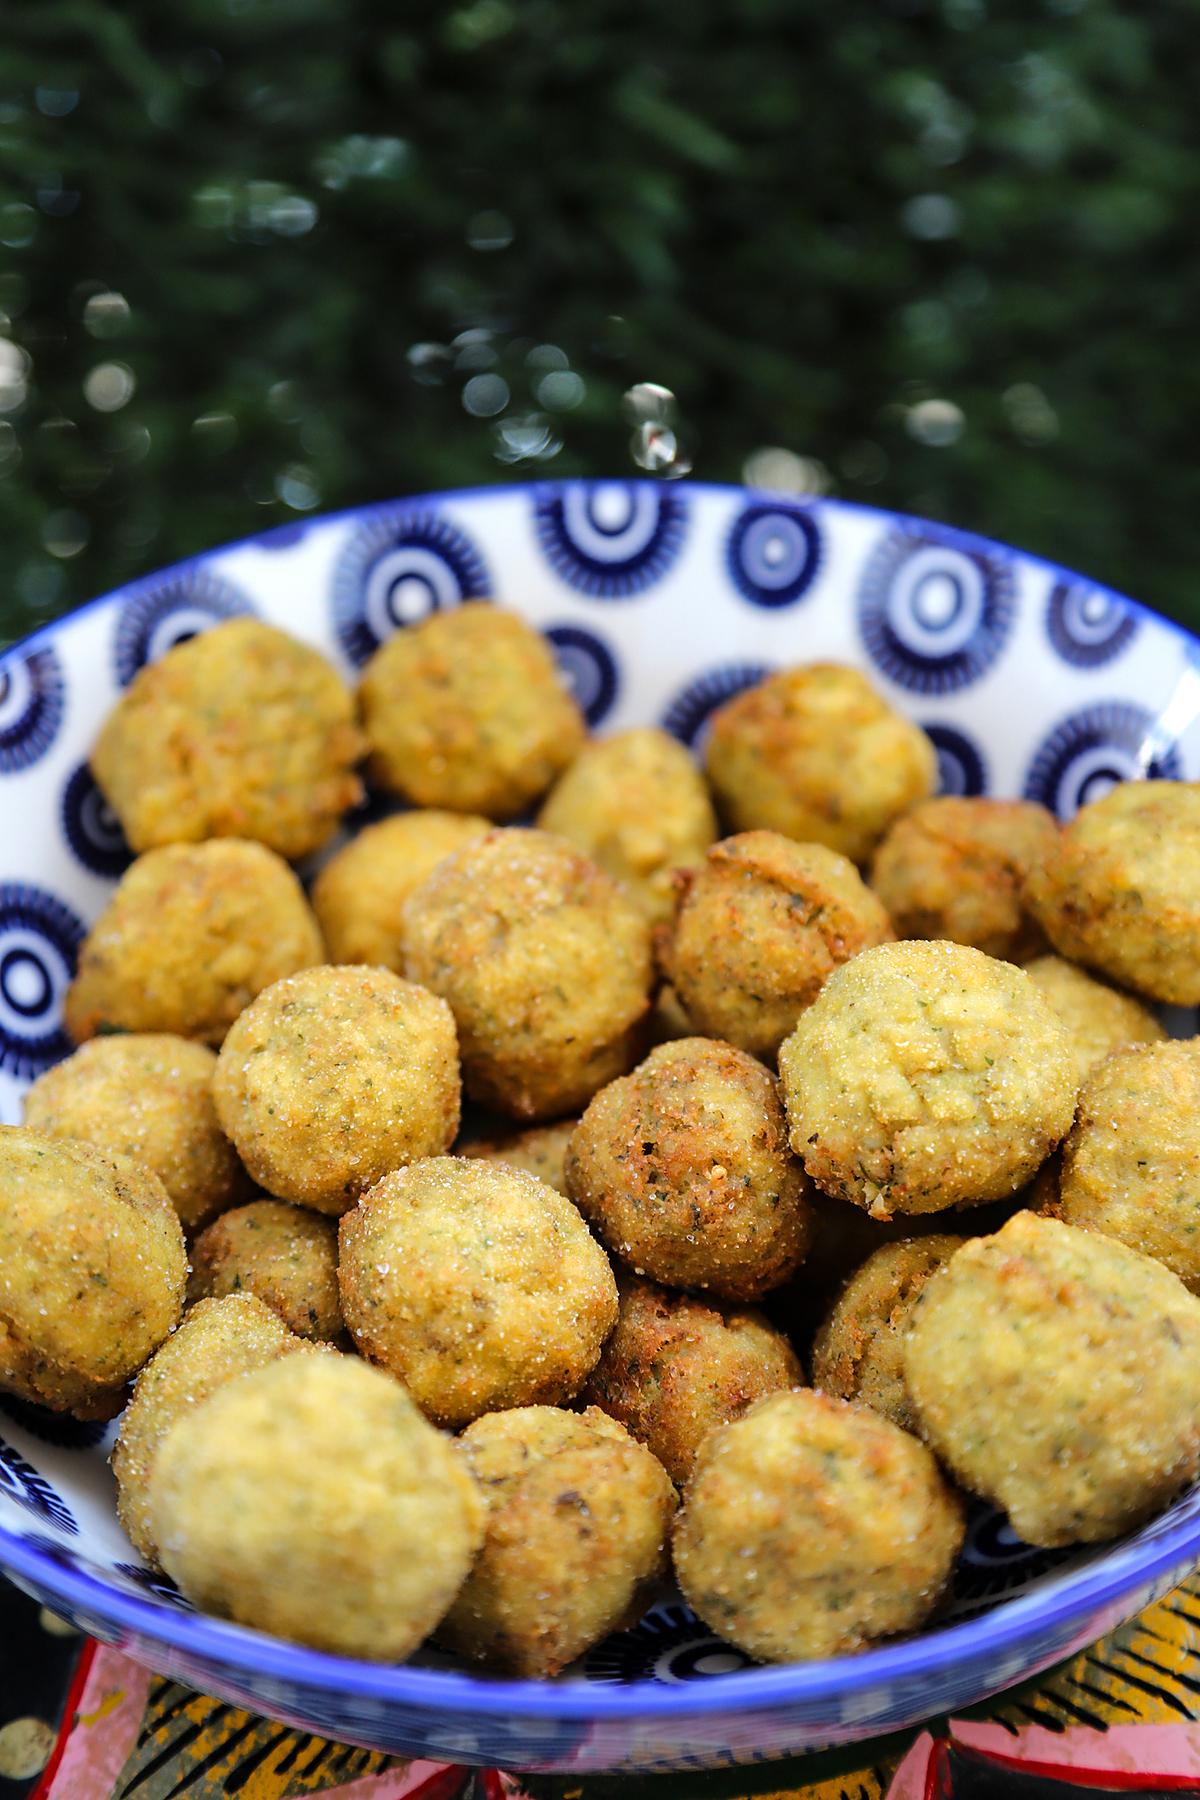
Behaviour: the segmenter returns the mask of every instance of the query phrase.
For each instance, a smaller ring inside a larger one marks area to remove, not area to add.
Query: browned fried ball
[[[445,857],[493,828],[490,821],[479,816],[429,809],[400,813],[364,829],[330,859],[318,874],[311,890],[312,902],[332,963],[364,963],[403,973],[404,951],[403,910],[407,899]]]
[[[201,844],[177,844],[147,852],[132,864],[81,948],[76,976],[66,996],[63,1021],[76,1044],[109,1029],[137,1032],[168,1032],[219,1046],[232,1022],[261,990],[287,974],[322,961],[320,929],[289,866],[262,844],[214,838]]]
[[[591,1407],[579,1416],[540,1405],[491,1414],[470,1424],[460,1441],[487,1504],[487,1522],[483,1548],[437,1635],[451,1649],[499,1670],[526,1677],[552,1677],[609,1632],[635,1622],[665,1564],[665,1539],[676,1505],[672,1483],[652,1455],[617,1423]]]
[[[658,1458],[676,1485],[682,1487],[692,1472],[700,1446],[709,1431],[735,1417],[763,1395],[804,1383],[800,1362],[786,1338],[757,1311],[694,1298],[634,1277],[621,1280],[619,1319],[581,1396],[621,1423]]]
[[[917,1302],[929,1278],[967,1240],[948,1234],[932,1234],[878,1247],[847,1282],[816,1337],[813,1348],[813,1386],[842,1399],[857,1400],[905,1430],[916,1431],[919,1424],[905,1385],[903,1366],[904,1338]]]
[[[448,1000],[458,1025],[466,1090],[471,1097],[519,1119],[556,1118],[581,1107],[604,1083],[632,1066],[652,980],[649,923],[613,880],[563,840],[544,832],[513,829],[493,832],[442,862],[409,900],[405,912],[406,974]]]
[[[343,1332],[337,1273],[337,1227],[335,1221],[306,1208],[272,1200],[259,1200],[225,1213],[205,1230],[193,1244],[189,1300],[246,1292],[267,1304],[294,1333],[303,1338],[333,1343]]]
[[[302,1340],[291,1334],[277,1314],[249,1292],[204,1300],[190,1308],[179,1328],[164,1342],[139,1375],[112,1452],[111,1462],[117,1485],[117,1512],[121,1523],[137,1551],[155,1567],[161,1566],[150,1522],[150,1487],[158,1448],[172,1425],[229,1381],[301,1348]]]
[[[1095,1068],[1081,1088],[1075,1122],[1064,1144],[1058,1182],[1058,1213],[1067,1223],[1110,1236],[1165,1264],[1194,1292],[1200,1292],[1200,1039],[1123,1048],[1113,1053]]]
[[[1032,801],[948,796],[928,799],[893,824],[875,852],[870,883],[888,911],[899,937],[926,939],[944,938],[973,946],[994,957],[1021,962],[1045,947],[1045,935],[1026,909],[1022,889],[1027,876],[1054,850],[1060,829],[1049,810]]]
[[[767,828],[803,842],[822,843],[859,863],[865,862],[892,821],[934,791],[937,773],[936,753],[928,736],[889,706],[856,668],[824,663],[779,671],[728,701],[713,717],[705,766],[727,829],[737,832]]]
[[[249,1197],[252,1185],[217,1119],[211,1091],[217,1056],[208,1047],[172,1034],[127,1034],[92,1039],[34,1081],[24,1098],[24,1124],[48,1136],[79,1139],[106,1151],[126,1155],[160,1177],[186,1231],[195,1232],[219,1213]]]
[[[112,1417],[121,1407],[124,1387],[176,1325],[182,1308],[187,1266],[180,1221],[158,1177],[122,1156],[112,1156],[79,1141],[51,1139],[24,1128],[0,1127],[0,1387],[41,1405],[85,1419]]]
[[[457,1157],[428,1158],[384,1177],[343,1220],[340,1229],[339,1278],[344,1318],[361,1353],[399,1378],[426,1414],[439,1423],[458,1428],[486,1412],[535,1403],[560,1404],[570,1400],[594,1365],[617,1314],[616,1287],[607,1259],[568,1200],[522,1169]]]
[[[1129,781],[1083,807],[1062,831],[1055,851],[1030,873],[1026,899],[1055,950],[1156,1001],[1185,1005],[1200,1003],[1200,782]]]
[[[516,614],[476,600],[452,610],[438,612],[388,638],[366,667],[360,689],[363,723],[370,747],[370,768],[375,781],[418,806],[484,814],[495,819],[513,818],[539,799],[582,746],[586,730],[581,712],[563,684],[548,641]]]
[[[773,831],[750,831],[716,843],[698,869],[681,877],[675,918],[659,934],[659,959],[695,1029],[770,1060],[834,968],[867,947],[893,938],[889,917],[848,859],[820,843],[800,844]]]
[[[353,768],[366,747],[355,723],[353,696],[332,666],[317,651],[256,618],[234,618],[180,644],[140,670],[106,720],[91,756],[92,770],[136,853],[167,844],[224,836],[257,841],[293,860],[323,845],[363,790]]]
[[[1140,1001],[1057,956],[1047,955],[1025,964],[1026,971],[1066,1029],[1075,1051],[1078,1082],[1082,1084],[1094,1068],[1113,1050],[1136,1044],[1162,1041],[1168,1033],[1155,1015]]]
[[[788,1151],[784,1117],[772,1077],[759,1061],[725,1043],[691,1037],[659,1046],[629,1075],[604,1087],[588,1107],[571,1140],[565,1169],[569,1194],[611,1249],[636,1271],[669,1285],[706,1290],[731,1300],[753,1299],[785,1280],[803,1257],[810,1229],[804,1170]]]
[[[539,827],[567,838],[625,886],[652,920],[667,919],[674,905],[673,871],[696,865],[718,834],[716,819],[703,777],[683,744],[659,728],[639,727],[597,739],[585,746],[554,787],[539,813]]]
[[[384,969],[345,965],[314,967],[270,986],[245,1010],[229,1031],[219,1057],[213,1090],[218,1116],[252,1176],[271,1194],[327,1213],[340,1214],[387,1172],[419,1157],[439,1154],[450,1147],[458,1130],[461,1088],[454,1021],[444,1000]]]

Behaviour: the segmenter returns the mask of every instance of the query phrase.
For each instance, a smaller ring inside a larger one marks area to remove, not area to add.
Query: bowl
[[[69,1050],[60,1008],[80,942],[128,860],[128,851],[88,772],[87,756],[100,722],[137,669],[186,637],[234,614],[257,612],[329,653],[350,676],[388,634],[476,595],[515,607],[546,632],[592,727],[658,722],[699,747],[712,709],[775,666],[827,657],[857,664],[933,737],[945,792],[1032,796],[1064,817],[1120,779],[1200,774],[1198,643],[1184,632],[1107,589],[1032,557],[938,525],[832,501],[809,504],[732,488],[616,481],[551,483],[438,494],[298,523],[205,555],[98,600],[40,630],[0,658],[0,1118],[16,1122],[27,1082]],[[20,1586],[94,1635],[188,1685],[326,1736],[413,1757],[544,1770],[654,1771],[758,1761],[880,1733],[968,1706],[1071,1655],[1171,1588],[1200,1556],[1200,1488],[1143,1529],[1107,1545],[1054,1553],[1021,1546],[1000,1515],[976,1506],[953,1596],[939,1623],[920,1635],[849,1658],[795,1666],[753,1667],[670,1596],[555,1682],[491,1680],[435,1654],[398,1668],[330,1657],[194,1612],[167,1582],[144,1569],[117,1525],[106,1455],[114,1429],[78,1424],[0,1396],[0,1564]]]

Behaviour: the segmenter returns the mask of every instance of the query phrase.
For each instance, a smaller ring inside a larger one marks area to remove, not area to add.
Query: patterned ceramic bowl
[[[774,666],[826,656],[858,664],[935,739],[945,791],[1034,796],[1064,816],[1114,782],[1139,775],[1200,776],[1198,644],[1130,602],[1046,563],[941,527],[833,502],[807,506],[738,489],[614,482],[536,485],[434,496],[289,526],[130,586],[42,630],[0,659],[0,1117],[16,1121],[23,1086],[68,1049],[60,1007],[81,938],[129,857],[85,760],[101,719],[139,667],[185,637],[236,613],[258,612],[334,656],[350,675],[388,634],[471,596],[494,596],[545,629],[593,727],[656,721],[698,746],[712,708]],[[0,1396],[0,1564],[26,1589],[98,1636],[190,1685],[332,1737],[412,1756],[529,1768],[654,1770],[759,1760],[877,1733],[966,1706],[1073,1653],[1171,1587],[1200,1555],[1200,1489],[1137,1534],[1087,1551],[1033,1552],[1015,1541],[1002,1517],[977,1510],[950,1607],[933,1630],[848,1660],[760,1669],[717,1640],[678,1602],[667,1601],[555,1683],[493,1681],[436,1658],[398,1668],[335,1659],[197,1614],[139,1563],[117,1525],[105,1454],[112,1432],[61,1420]]]

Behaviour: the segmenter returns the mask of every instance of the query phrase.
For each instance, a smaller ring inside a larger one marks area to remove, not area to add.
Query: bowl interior
[[[1200,772],[1200,687],[1192,638],[1128,600],[1047,563],[945,528],[830,501],[811,505],[735,489],[617,481],[553,483],[432,496],[301,523],[212,553],[121,590],[38,632],[0,660],[0,1119],[15,1123],[27,1082],[69,1050],[60,1009],[79,944],[130,856],[87,770],[87,755],[100,722],[137,669],[185,637],[237,613],[256,612],[324,651],[351,677],[388,634],[473,596],[515,607],[546,633],[594,729],[658,722],[698,748],[713,708],[773,667],[825,658],[854,663],[935,739],[944,792],[1032,796],[1065,817],[1117,780]],[[673,1706],[698,1686],[759,1704],[787,1671],[746,1672],[749,1660],[714,1638],[670,1595],[638,1625],[597,1646],[560,1684],[495,1684],[431,1655],[427,1666],[394,1671],[343,1663],[195,1618],[170,1585],[144,1569],[117,1524],[106,1454],[113,1431],[62,1420],[0,1395],[0,1564],[96,1620],[170,1647],[201,1636],[206,1653],[244,1671],[282,1662],[286,1679],[441,1705],[451,1691],[464,1706],[497,1713],[507,1706],[594,1708],[617,1689],[626,1712]],[[937,1658],[956,1656],[964,1622],[981,1616],[1035,1633],[1039,1617],[1069,1620],[1103,1592],[1127,1593],[1200,1552],[1200,1501],[1193,1493],[1143,1533],[1087,1551],[1035,1552],[1017,1542],[1002,1517],[976,1506],[953,1597],[938,1626],[914,1642]],[[895,1648],[805,1672],[809,1690],[864,1694],[892,1668]],[[1197,1029],[1191,1012],[1172,1021],[1184,1033]]]

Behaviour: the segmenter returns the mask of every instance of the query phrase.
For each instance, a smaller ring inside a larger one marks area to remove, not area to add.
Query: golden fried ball
[[[228,1382],[303,1347],[272,1309],[248,1292],[217,1299],[204,1299],[190,1309],[176,1332],[162,1344],[138,1377],[110,1458],[117,1485],[117,1515],[136,1550],[155,1567],[161,1566],[150,1523],[150,1483],[159,1446],[172,1425]]]
[[[1156,1001],[1188,1005],[1200,1003],[1200,782],[1129,781],[1082,808],[1062,831],[1055,852],[1029,874],[1025,898],[1055,949],[1070,960],[1080,962]]]
[[[616,1287],[607,1259],[568,1200],[523,1170],[455,1157],[427,1159],[384,1177],[341,1221],[339,1275],[344,1319],[361,1353],[402,1380],[424,1412],[439,1423],[458,1428],[488,1411],[535,1403],[560,1404],[571,1399],[595,1363],[617,1316]]]
[[[491,1414],[470,1424],[460,1441],[487,1503],[484,1547],[438,1632],[438,1640],[462,1655],[525,1678],[554,1676],[608,1632],[636,1622],[665,1563],[665,1540],[677,1501],[670,1480],[651,1454],[619,1425],[592,1407],[579,1416],[540,1405]]]
[[[1026,971],[1066,1029],[1075,1050],[1078,1082],[1082,1084],[1091,1071],[1113,1050],[1130,1045],[1162,1041],[1168,1034],[1158,1019],[1138,1001],[1057,956],[1047,955],[1026,963]]]
[[[437,1624],[458,1591],[482,1541],[484,1508],[477,1486],[455,1444],[429,1424],[397,1383],[353,1358],[330,1353],[289,1356],[232,1381],[172,1425],[159,1446],[150,1488],[150,1527],[167,1573],[205,1611],[332,1653],[393,1663],[410,1655]]]
[[[803,1370],[788,1340],[756,1310],[703,1301],[630,1276],[621,1282],[619,1319],[581,1396],[621,1423],[658,1458],[676,1484],[682,1487],[692,1472],[700,1445],[710,1430],[733,1419],[766,1394],[803,1384]]]
[[[890,941],[894,935],[885,910],[849,860],[820,843],[800,844],[773,831],[749,831],[716,843],[699,869],[681,879],[675,918],[659,935],[659,958],[694,1028],[770,1060],[833,970],[868,946]]]
[[[482,813],[497,819],[513,818],[539,799],[584,743],[583,715],[563,684],[549,643],[518,615],[477,600],[397,632],[381,646],[367,666],[360,687],[363,723],[370,747],[370,770],[376,782],[418,806]]]
[[[442,862],[410,899],[405,910],[406,974],[448,1000],[458,1025],[466,1090],[471,1097],[519,1119],[555,1118],[579,1108],[604,1084],[636,1061],[638,1027],[647,1011],[652,975],[648,922],[612,879],[563,840],[542,832],[513,829],[493,832]]]
[[[857,669],[822,663],[780,671],[728,701],[713,717],[705,764],[722,818],[730,831],[772,830],[801,841],[821,843],[859,863],[865,862],[892,821],[935,791],[937,758],[929,737],[888,705]]]
[[[90,759],[93,773],[136,853],[166,845],[223,836],[259,841],[290,860],[301,857],[322,846],[363,791],[353,768],[366,747],[354,721],[354,698],[336,671],[317,651],[255,618],[235,618],[207,630],[141,669],[105,721]]]
[[[198,845],[178,844],[151,851],[133,862],[81,947],[77,974],[66,996],[63,1019],[77,1044],[109,1028],[135,1032],[168,1032],[220,1045],[230,1025],[260,991],[283,976],[322,961],[320,932],[295,875],[281,859],[261,844],[215,838]]]
[[[973,946],[994,957],[1021,962],[1045,947],[1044,935],[1025,907],[1022,891],[1024,880],[1055,848],[1060,828],[1050,811],[1032,801],[948,796],[926,800],[893,824],[875,852],[870,880],[901,938],[948,939]]]
[[[963,1534],[962,1508],[922,1443],[867,1409],[807,1389],[772,1394],[707,1438],[673,1536],[674,1561],[681,1589],[694,1610],[718,1635],[764,1661],[810,1660],[854,1653],[878,1640],[918,1628],[928,1617],[950,1579]]]
[[[849,1279],[816,1336],[813,1347],[813,1386],[845,1400],[856,1400],[907,1431],[914,1432],[919,1428],[904,1381],[903,1362],[904,1338],[920,1294],[932,1275],[967,1239],[947,1234],[933,1234],[879,1246]]]
[[[455,1026],[445,1001],[382,968],[320,965],[271,985],[245,1010],[231,1028],[221,1050],[213,1089],[218,1117],[254,1179],[271,1194],[331,1214],[341,1214],[388,1170],[449,1148],[458,1130],[461,1092]]]
[[[187,1232],[195,1232],[217,1214],[249,1197],[252,1185],[217,1120],[211,1089],[217,1056],[207,1046],[167,1033],[109,1035],[88,1041],[64,1061],[46,1071],[32,1085],[24,1097],[24,1124],[48,1137],[81,1139],[104,1151],[125,1155],[159,1176]]]
[[[312,887],[311,901],[326,943],[331,963],[363,963],[404,973],[403,908],[409,896],[445,857],[492,829],[491,821],[477,815],[430,810],[399,813],[361,831],[321,869]]]
[[[1003,1197],[1026,1183],[1070,1127],[1075,1097],[1075,1061],[1067,1034],[1026,973],[972,948],[942,941],[905,941],[867,950],[835,972],[780,1051],[780,1071],[793,1145],[817,1186],[878,1214],[933,1212]]]
[[[462,1146],[458,1153],[465,1157],[503,1164],[525,1170],[565,1195],[566,1191],[564,1164],[567,1148],[578,1120],[569,1119],[537,1127],[491,1139],[479,1139]]]
[[[1006,1511],[1018,1536],[1031,1545],[1050,1546],[1105,1540],[1155,1514],[1200,1467],[1200,1303],[1169,1270],[1112,1239],[1023,1211],[994,1236],[969,1242],[928,1282],[913,1316],[905,1345],[905,1378],[926,1438],[962,1484]]]
[[[751,1300],[783,1282],[803,1258],[810,1229],[804,1172],[788,1150],[784,1116],[771,1075],[757,1060],[725,1043],[693,1037],[658,1046],[632,1074],[606,1086],[589,1105],[571,1140],[565,1174],[570,1196],[612,1250],[634,1269],[670,1286],[705,1289],[730,1300]]]
[[[82,1418],[110,1418],[121,1408],[124,1386],[176,1325],[182,1308],[187,1267],[180,1222],[158,1177],[128,1160],[77,1141],[51,1139],[24,1128],[0,1127],[0,1387],[38,1404]]]
[[[1057,1210],[1066,1223],[1113,1237],[1169,1267],[1194,1292],[1200,1292],[1200,1039],[1127,1048],[1113,1053],[1092,1072],[1081,1089],[1075,1122],[1063,1146]]]
[[[558,781],[540,810],[539,827],[568,839],[623,885],[652,920],[666,920],[674,906],[673,870],[695,866],[719,832],[704,778],[683,745],[661,729],[640,726],[588,743]]]
[[[266,1303],[297,1336],[330,1343],[340,1337],[343,1327],[337,1276],[337,1229],[335,1221],[305,1208],[273,1200],[259,1200],[224,1213],[198,1237],[192,1249],[192,1272],[188,1290],[191,1302],[245,1292]]]

